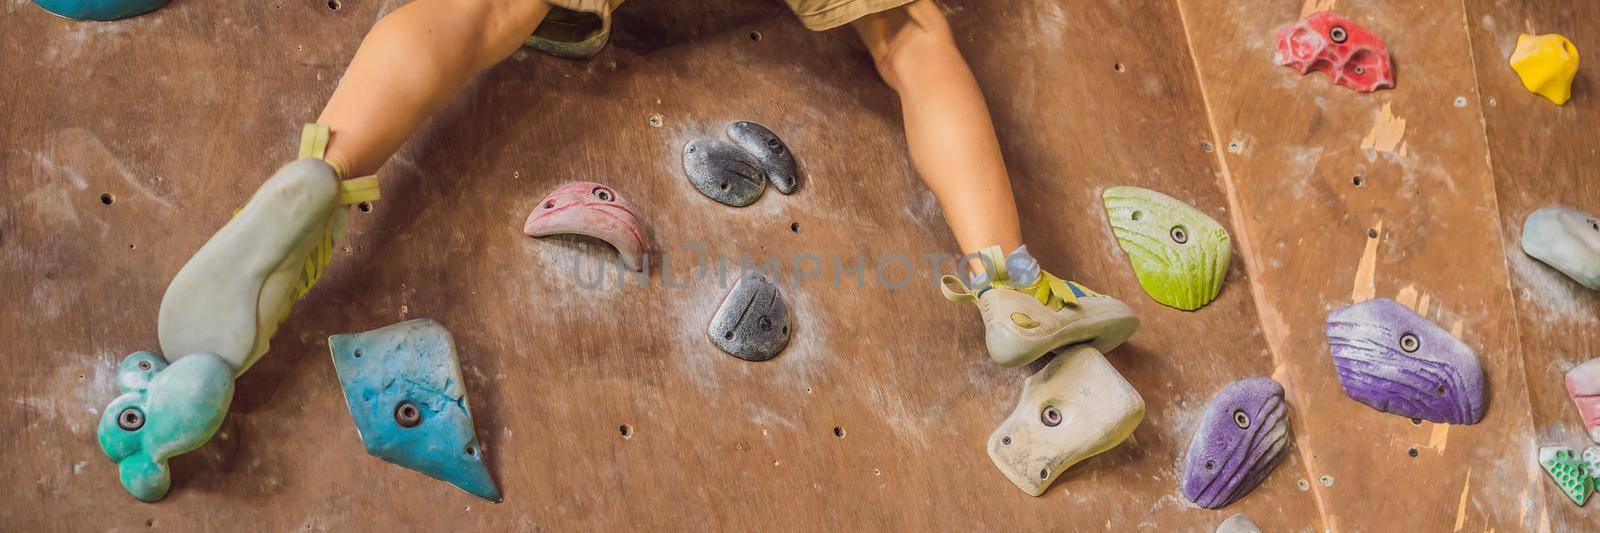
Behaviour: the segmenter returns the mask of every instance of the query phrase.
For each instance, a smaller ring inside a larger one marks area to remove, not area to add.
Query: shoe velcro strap
[[[955,276],[947,275],[941,276],[941,291],[946,299],[952,301],[975,301],[978,297],[973,294],[969,288]]]
[[[352,205],[379,199],[379,189],[376,175],[349,179],[344,179],[347,171],[341,162],[328,160],[325,155],[331,136],[331,128],[326,125],[311,123],[303,126],[298,157],[302,159],[308,158],[322,160],[334,167],[336,174],[341,180],[338,200],[340,205]]]

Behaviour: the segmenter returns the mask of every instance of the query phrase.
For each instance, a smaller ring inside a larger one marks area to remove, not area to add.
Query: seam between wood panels
[[[1309,404],[1308,395],[1295,386],[1286,362],[1281,354],[1284,334],[1275,326],[1269,325],[1264,313],[1270,311],[1276,318],[1277,312],[1268,301],[1258,280],[1261,269],[1253,250],[1252,241],[1231,172],[1221,149],[1213,149],[1228,205],[1230,219],[1238,238],[1239,254],[1244,261],[1247,278],[1258,321],[1266,341],[1275,367],[1287,369],[1281,378],[1291,383],[1284,384],[1285,391],[1296,400],[1288,405],[1294,414],[1294,419],[1303,420],[1298,405]],[[1317,478],[1310,432],[1306,431],[1295,439],[1295,450],[1304,469],[1304,480],[1309,483],[1323,531],[1338,531],[1337,518],[1331,515],[1318,483],[1309,481]],[[1207,125],[1211,133],[1213,146],[1219,145],[1222,140],[1202,75],[1189,22],[1181,0],[1173,0],[1179,14]]]
[[[1467,48],[1479,105],[1477,114],[1484,145],[1484,157],[1490,185],[1493,219],[1505,276],[1504,284],[1510,304],[1512,333],[1515,341],[1516,363],[1522,378],[1522,393],[1527,405],[1527,420],[1534,433],[1532,447],[1538,447],[1536,422],[1533,415],[1532,395],[1527,385],[1529,378],[1522,342],[1521,319],[1514,288],[1511,281],[1512,269],[1504,247],[1508,242],[1499,200],[1498,179],[1495,169],[1487,126],[1487,94],[1481,73],[1476,60],[1476,53],[1467,0],[1461,0],[1462,25],[1468,44]],[[1541,507],[1539,531],[1552,531],[1548,510],[1550,497],[1545,484],[1540,481],[1539,470],[1535,462],[1528,480],[1538,493]]]

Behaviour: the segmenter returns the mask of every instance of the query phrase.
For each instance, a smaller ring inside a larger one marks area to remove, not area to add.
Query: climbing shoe
[[[609,17],[596,13],[569,9],[553,5],[549,12],[531,36],[527,38],[524,45],[546,54],[561,58],[579,60],[592,58],[600,52],[608,41],[610,33]]]
[[[305,294],[322,274],[331,257],[335,237],[342,233],[348,206],[378,198],[375,176],[342,181],[334,167],[321,160],[329,134],[326,126],[308,125],[302,136],[301,158],[284,166],[258,189],[248,202],[180,269],[167,289],[159,309],[158,332],[163,352],[170,358],[197,353],[215,353],[232,366],[237,376],[267,351],[270,338],[287,315],[293,302]]]
[[[1004,253],[996,246],[981,251],[987,273],[974,283],[976,293],[955,276],[946,275],[941,278],[941,290],[949,301],[973,301],[979,308],[985,328],[987,348],[992,359],[1001,366],[1012,367],[1027,365],[1051,351],[1064,346],[1085,343],[1104,353],[1118,346],[1139,328],[1140,320],[1127,305],[1112,297],[1102,295],[1074,282],[1060,279],[1044,271],[1038,271],[1036,279],[1025,285],[1018,284],[1009,276]],[[1027,254],[1024,249],[1016,254]]]

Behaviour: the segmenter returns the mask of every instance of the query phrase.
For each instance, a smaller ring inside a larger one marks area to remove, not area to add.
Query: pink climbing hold
[[[1575,404],[1591,439],[1600,443],[1600,358],[1595,358],[1579,365],[1566,374],[1565,384],[1571,398]]]
[[[583,235],[603,240],[616,248],[624,265],[634,271],[642,271],[648,248],[645,230],[632,206],[610,187],[603,184],[591,182],[570,182],[555,189],[531,211],[523,227],[524,234],[535,237],[563,234]]]
[[[1275,63],[1293,68],[1302,74],[1314,71],[1327,72],[1336,84],[1361,92],[1369,92],[1395,86],[1394,74],[1389,53],[1381,39],[1365,28],[1331,11],[1322,11],[1277,29],[1277,51],[1274,58]]]

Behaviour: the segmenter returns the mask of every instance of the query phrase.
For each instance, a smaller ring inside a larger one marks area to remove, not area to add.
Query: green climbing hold
[[[1540,464],[1567,496],[1581,507],[1595,490],[1594,480],[1586,469],[1586,467],[1570,447],[1542,447],[1539,451],[1538,459]]]
[[[1191,206],[1164,194],[1146,189],[1124,186],[1107,189],[1102,195],[1117,241],[1128,257],[1142,288],[1156,301],[1181,310],[1192,311],[1212,301],[1220,291],[1231,257],[1231,244],[1229,234],[1218,222]]]

